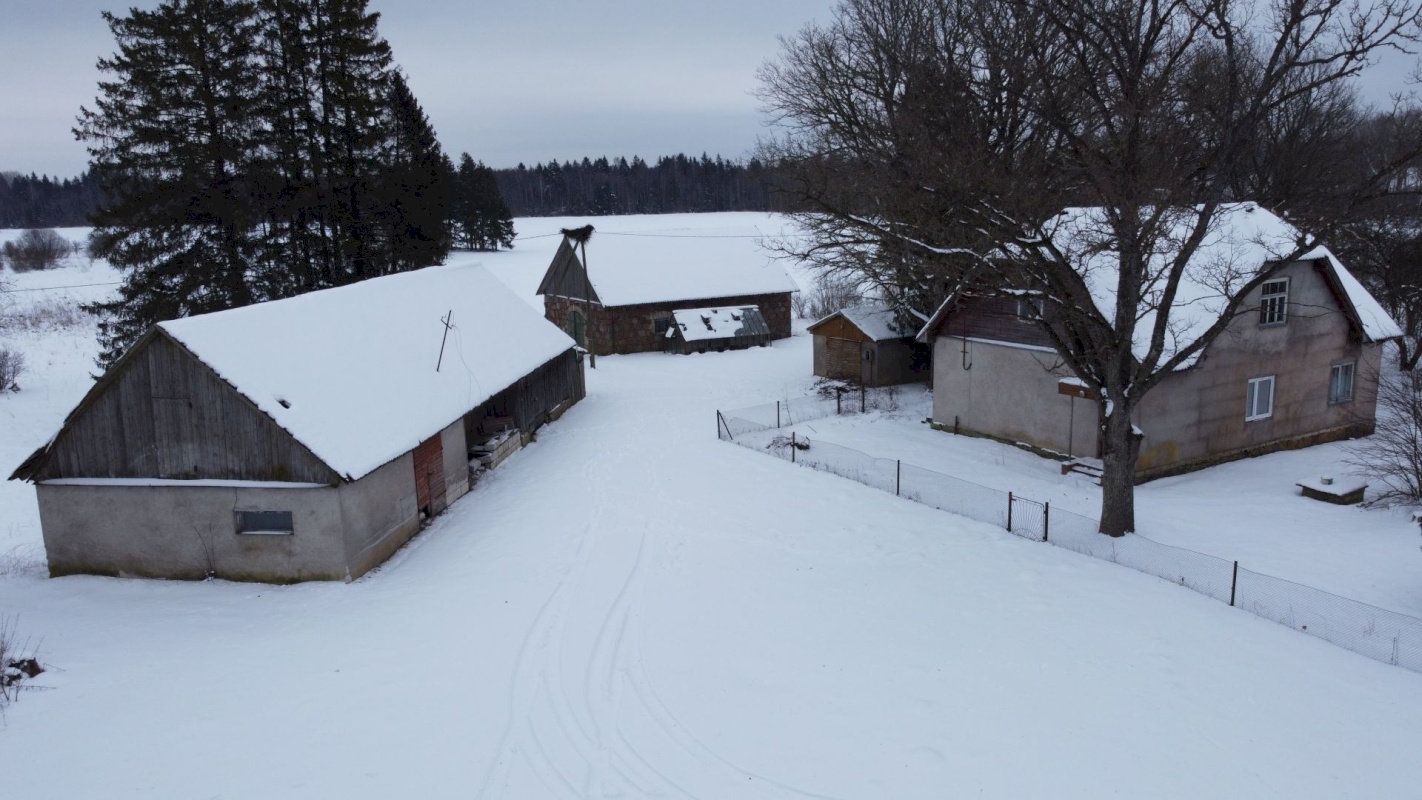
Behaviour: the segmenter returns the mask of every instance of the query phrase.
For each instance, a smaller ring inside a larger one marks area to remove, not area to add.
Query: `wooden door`
[[[441,435],[437,434],[421,444],[414,450],[414,468],[418,507],[427,517],[431,517],[443,511],[447,504],[446,495],[446,483],[443,463],[442,440]]]
[[[861,344],[857,341],[831,337],[827,338],[826,357],[827,377],[844,380],[857,381],[862,380],[862,365]]]

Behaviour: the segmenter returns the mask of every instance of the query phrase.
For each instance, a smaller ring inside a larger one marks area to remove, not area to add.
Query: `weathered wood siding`
[[[159,332],[149,338],[94,389],[96,393],[85,400],[60,435],[36,480],[78,477],[254,480],[335,483],[337,476],[305,448],[192,355]]]
[[[581,300],[590,300],[595,303],[600,302],[595,291],[589,284],[584,266],[570,242],[565,238],[562,242],[538,290],[538,294]]]
[[[564,331],[571,331],[569,320],[574,310],[587,315],[586,349],[597,355],[660,351],[665,349],[665,335],[656,331],[658,320],[669,320],[674,310],[707,307],[731,307],[755,305],[759,308],[770,330],[772,339],[788,338],[791,334],[791,311],[790,292],[759,295],[716,298],[694,298],[658,303],[606,307],[594,303],[589,310],[583,302],[549,294],[544,295],[545,317]]]
[[[487,417],[508,417],[519,430],[529,433],[546,422],[554,408],[565,402],[575,403],[585,397],[585,379],[582,365],[575,352],[571,349],[541,366],[511,386],[499,392],[478,408],[471,411],[466,431],[472,433],[478,430],[483,419]]]
[[[988,298],[964,298],[956,309],[947,318],[936,333],[941,336],[967,337],[1038,346],[1051,347],[1052,343],[1038,322],[1019,316],[1017,299],[1010,297],[992,297]]]

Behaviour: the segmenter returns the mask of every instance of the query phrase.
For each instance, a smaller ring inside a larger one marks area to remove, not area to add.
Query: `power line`
[[[0,293],[14,293],[57,290],[119,285],[123,282],[109,282],[105,283],[96,283],[75,285],[14,289],[0,290]]]

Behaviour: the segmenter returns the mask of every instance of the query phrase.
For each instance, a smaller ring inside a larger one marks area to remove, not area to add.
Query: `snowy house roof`
[[[1163,360],[1195,342],[1223,313],[1229,297],[1266,265],[1294,254],[1305,237],[1294,226],[1252,202],[1224,204],[1185,270],[1170,313]],[[1047,224],[1054,244],[1081,272],[1095,305],[1108,318],[1113,318],[1120,257],[1108,244],[1101,208],[1069,208]],[[1293,260],[1320,262],[1339,293],[1346,311],[1368,341],[1380,341],[1401,335],[1401,329],[1356,278],[1324,247],[1318,246]],[[1193,209],[1184,209],[1161,238],[1162,252],[1152,255],[1152,264],[1162,266],[1179,251],[1174,246],[1188,235],[1196,217]],[[1146,355],[1157,312],[1146,302],[1141,309],[1133,349],[1138,357]],[[957,301],[950,296],[917,335],[925,342]],[[1162,277],[1144,287],[1147,301],[1153,301],[1164,289]],[[1181,367],[1192,366],[1202,353],[1197,353]]]
[[[877,303],[862,303],[836,311],[811,324],[808,329],[812,331],[817,327],[835,318],[844,318],[876,343],[915,335],[915,330],[901,330],[898,314],[894,309],[886,305]]]
[[[769,336],[770,330],[758,306],[745,306],[693,309],[680,309],[673,311],[674,329],[668,331],[669,336],[679,332],[684,341],[691,342],[730,338],[738,336]]]
[[[546,320],[480,265],[427,268],[255,305],[160,323],[157,330],[173,339],[343,478],[354,481],[418,446],[469,411],[575,345],[568,336]],[[447,314],[451,323],[440,369],[436,371]]]
[[[763,245],[764,235],[754,228],[697,229],[632,232],[596,231],[586,245],[587,277],[595,300],[606,306],[617,306],[795,292],[799,290],[774,253]],[[555,295],[563,271],[571,267],[582,273],[582,251],[565,239],[557,252],[537,293]]]

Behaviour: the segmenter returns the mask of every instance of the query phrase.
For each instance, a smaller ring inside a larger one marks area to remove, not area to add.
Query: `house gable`
[[[602,303],[591,284],[584,266],[570,240],[564,237],[537,290],[539,295],[560,297],[583,301],[589,300],[594,303]]]
[[[70,416],[53,441],[30,457],[11,477],[38,481],[60,478],[120,478],[275,481],[336,484],[340,479],[331,469],[164,331],[154,328],[100,380]]]
[[[836,313],[808,327],[807,331],[813,335],[836,339],[856,341],[864,343],[872,343],[872,339],[857,326],[840,314]]]

